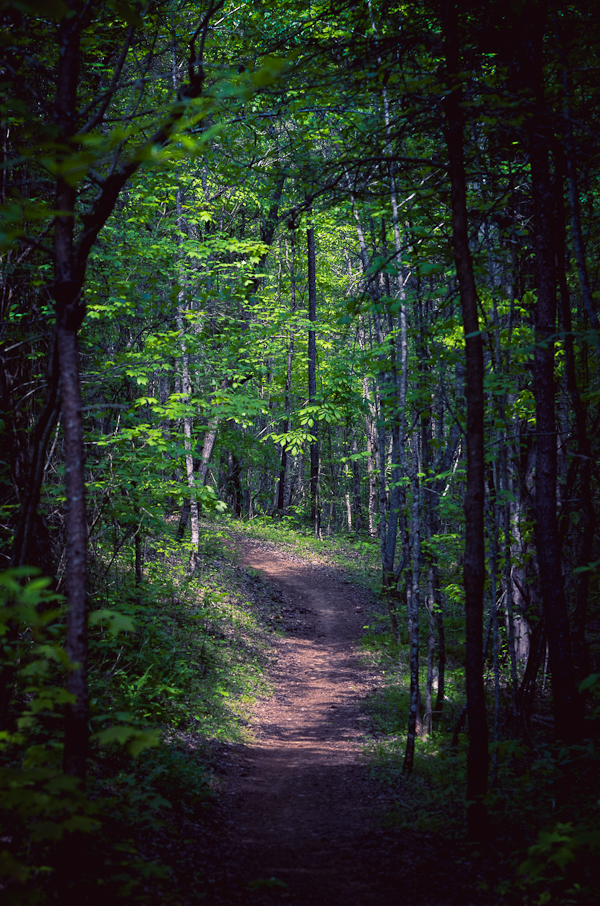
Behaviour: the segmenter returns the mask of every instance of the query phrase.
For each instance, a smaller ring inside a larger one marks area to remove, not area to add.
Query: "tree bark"
[[[435,625],[434,602],[431,586],[431,569],[429,575],[429,584],[428,593],[426,599],[426,604],[428,615],[428,638],[427,661],[426,693],[425,696],[425,712],[423,718],[423,735],[430,735],[433,729],[433,688],[435,653]]]
[[[450,91],[445,100],[445,131],[451,184],[453,246],[462,308],[466,353],[467,445],[467,483],[464,507],[465,515],[465,552],[463,577],[465,590],[466,624],[466,676],[469,728],[469,744],[467,768],[467,831],[472,841],[488,841],[487,809],[483,801],[487,790],[489,754],[488,749],[488,733],[482,670],[483,601],[485,568],[484,521],[484,435],[483,346],[478,321],[478,300],[469,246],[466,198],[466,179],[463,154],[463,115],[461,106],[460,59],[457,10],[454,0],[443,0],[443,22],[447,78]]]
[[[319,485],[319,444],[317,440],[310,444],[310,485],[311,519],[315,537],[320,537],[320,509],[318,489]],[[314,228],[310,226],[307,232],[308,291],[309,307],[308,316],[311,324],[316,323],[316,307],[317,303],[316,282],[316,265]],[[316,401],[316,333],[314,329],[310,329],[308,333],[308,384],[309,404],[314,405]],[[315,420],[314,434],[317,431]]]
[[[557,277],[560,295],[566,371],[566,381],[573,411],[576,440],[577,458],[573,463],[579,474],[579,505],[582,515],[580,532],[581,544],[577,559],[577,566],[584,567],[591,563],[597,518],[592,487],[592,458],[587,424],[588,420],[587,407],[582,400],[577,381],[575,357],[572,329],[571,305],[566,270],[566,228],[563,192],[564,158],[559,160],[561,172],[556,177],[556,251]],[[589,675],[589,661],[585,635],[585,625],[587,616],[590,570],[584,570],[576,579],[576,600],[572,620],[572,637],[575,678],[579,683]],[[569,522],[570,506],[562,518]]]
[[[368,513],[370,537],[374,538],[378,535],[377,518],[377,479],[376,474],[377,440],[371,403],[368,377],[363,377],[363,395],[368,407],[368,411],[365,416],[367,456],[367,467],[369,491]]]
[[[286,448],[283,445],[281,454],[280,473],[278,492],[277,509],[280,514],[284,513],[289,505],[290,463]],[[290,330],[288,349],[285,394],[285,432],[289,431],[291,426],[290,416],[291,410],[291,400],[292,372],[294,353],[294,341],[293,332]],[[295,256],[295,226],[292,222],[290,229],[291,235],[291,251],[290,270],[291,292],[291,314],[294,315],[296,308],[296,279]]]
[[[600,325],[592,294],[589,278],[585,246],[581,222],[580,197],[578,181],[577,156],[577,148],[572,123],[572,116],[570,106],[572,90],[571,82],[561,39],[559,34],[559,45],[563,68],[563,82],[565,97],[564,107],[566,130],[566,165],[568,176],[569,197],[571,218],[571,228],[581,294],[585,310],[594,333],[594,338],[597,358],[600,364]]]
[[[80,291],[76,283],[61,282],[60,277],[55,286],[57,325],[57,342],[62,403],[61,407],[64,438],[65,479],[67,503],[66,534],[66,581],[67,615],[66,650],[72,667],[68,674],[67,689],[76,699],[66,707],[64,758],[65,772],[85,780],[88,737],[87,617],[87,578],[86,561],[87,523],[86,519],[83,426],[77,335],[80,321],[79,314],[72,320],[73,308],[77,308]],[[57,270],[60,271],[60,261],[57,253]]]
[[[202,449],[200,458],[193,462],[194,469],[197,471],[196,486],[200,488],[205,486],[207,478],[209,466],[217,435],[220,417],[216,416],[209,420],[204,437]],[[191,509],[190,502],[190,498],[184,501],[176,534],[176,540],[181,541],[184,536]]]
[[[542,46],[541,30],[537,29],[537,35],[529,40],[527,48],[531,85],[538,110],[529,123],[529,151],[534,219],[534,265],[537,300],[535,311],[534,391],[536,407],[536,461],[535,486],[536,541],[546,627],[548,636],[555,730],[557,737],[565,743],[576,742],[581,731],[580,700],[575,687],[568,619],[561,565],[561,552],[557,527],[556,498],[557,468],[557,441],[555,405],[554,340],[556,332],[557,301],[553,227],[555,215],[548,154],[551,136],[544,117]]]
[[[445,696],[445,679],[446,657],[445,634],[439,587],[439,576],[436,564],[431,564],[429,571],[430,594],[433,604],[438,640],[438,688],[433,713],[433,728],[436,729],[442,715]]]
[[[352,460],[352,510],[354,514],[354,530],[357,535],[363,530],[363,521],[361,495],[360,470],[358,459]],[[357,455],[359,451],[356,433],[354,432],[352,440],[352,451],[353,455]]]
[[[185,275],[182,263],[183,246],[183,238],[187,231],[187,225],[183,216],[181,188],[177,188],[176,197],[177,222],[179,255],[179,273],[180,289],[178,295],[178,306],[176,316],[176,321],[179,337],[181,356],[181,375],[182,397],[183,402],[189,405],[191,394],[191,380],[189,360],[189,355],[187,351],[185,333],[185,291],[184,287]],[[198,503],[195,497],[196,484],[194,474],[194,465],[192,447],[192,437],[193,421],[191,415],[186,415],[183,420],[185,461],[187,482],[190,496],[186,501],[191,531],[191,546],[188,573],[192,576],[195,570],[199,544],[199,526]]]
[[[85,496],[85,465],[79,359],[77,335],[86,311],[81,298],[83,275],[77,265],[74,237],[74,224],[76,189],[59,176],[57,180],[56,207],[62,213],[57,216],[54,231],[54,295],[56,319],[56,345],[64,442],[66,500],[66,587],[67,611],[66,651],[72,666],[68,675],[67,688],[74,700],[66,705],[65,734],[63,761],[65,772],[85,781],[88,740],[87,615],[87,581],[86,558],[87,530]],[[81,18],[76,15],[62,20],[58,31],[59,63],[56,104],[61,143],[69,155],[71,138],[76,130],[77,88],[79,75]]]
[[[410,594],[407,595],[410,654],[410,698],[407,740],[403,768],[404,773],[412,773],[414,761],[415,735],[421,731],[419,676],[419,608],[420,586],[421,554],[420,524],[421,520],[421,492],[419,478],[418,456],[415,451],[411,479],[413,500],[412,501],[412,569]]]
[[[234,503],[234,511],[237,519],[242,517],[243,497],[243,493],[241,481],[242,464],[236,453],[232,449],[228,453],[228,484]]]

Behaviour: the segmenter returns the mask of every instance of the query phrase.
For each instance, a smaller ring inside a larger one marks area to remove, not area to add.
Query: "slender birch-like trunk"
[[[182,261],[184,236],[187,232],[187,226],[183,216],[181,188],[177,188],[176,196],[178,240],[180,260],[179,265],[179,271],[180,289],[178,295],[178,306],[176,314],[176,323],[179,334],[181,355],[180,359],[182,396],[183,403],[189,405],[191,396],[191,381],[189,357],[185,336],[185,314],[186,310],[185,295],[185,275]],[[189,493],[187,504],[189,516],[191,535],[191,547],[188,571],[192,575],[195,570],[199,544],[199,523],[198,504],[195,496],[196,488],[192,443],[193,421],[192,417],[188,413],[183,420],[186,476]]]
[[[403,767],[403,771],[408,774],[412,773],[414,762],[415,736],[421,732],[419,676],[419,610],[421,559],[421,492],[419,476],[419,461],[418,448],[414,450],[411,474],[412,495],[411,518],[412,564],[410,594],[407,598],[410,653],[410,697],[407,740]]]
[[[363,397],[367,401],[368,411],[365,416],[365,420],[367,455],[368,492],[369,498],[368,506],[369,534],[373,539],[377,536],[378,529],[376,521],[377,513],[377,481],[376,468],[377,444],[372,403],[371,398],[368,377],[363,377]]]
[[[319,481],[319,444],[317,440],[310,444],[310,485],[311,519],[315,537],[319,538],[321,533],[320,522]],[[316,283],[316,262],[314,229],[311,225],[307,231],[308,294],[309,300],[309,306],[308,317],[311,324],[316,323],[316,306],[317,302]],[[316,401],[316,333],[314,329],[309,329],[308,336],[308,385],[309,403],[313,405]],[[314,433],[318,430],[315,421]]]
[[[494,673],[494,698],[493,739],[492,786],[496,785],[498,768],[498,751],[500,704],[499,636],[497,605],[497,584],[498,562],[499,532],[499,516],[496,489],[497,483],[492,478],[489,482],[491,486],[488,501],[488,542],[490,589],[490,621],[492,637]],[[495,470],[495,463],[492,467],[492,476]],[[513,733],[515,724],[513,714]]]
[[[433,729],[433,688],[435,656],[436,645],[435,638],[435,627],[434,598],[432,593],[430,571],[428,577],[428,592],[426,598],[426,604],[428,616],[428,637],[427,660],[426,693],[425,691],[425,712],[423,716],[423,737],[427,736],[431,734]]]
[[[277,510],[283,514],[289,508],[289,491],[291,471],[290,466],[290,458],[284,445],[281,452],[280,473],[278,489]],[[285,432],[289,431],[290,427],[292,372],[294,353],[294,333],[290,331],[288,347],[285,392]],[[292,223],[291,232],[291,250],[290,269],[291,291],[291,314],[294,315],[296,308],[296,278],[295,255],[295,228]]]

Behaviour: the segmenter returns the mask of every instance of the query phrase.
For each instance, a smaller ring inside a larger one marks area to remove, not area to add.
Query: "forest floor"
[[[282,903],[357,906],[473,906],[494,901],[480,886],[490,868],[458,844],[432,833],[396,828],[387,821],[398,794],[374,778],[363,749],[369,718],[363,706],[364,698],[382,682],[380,674],[361,657],[359,639],[373,602],[371,592],[349,580],[344,571],[310,557],[301,557],[273,543],[235,534],[231,541],[244,568],[257,571],[281,605],[277,624],[283,632],[272,635],[276,655],[270,675],[274,693],[255,706],[251,743],[219,746],[218,793],[206,831],[212,842],[204,850],[207,902],[222,906]]]

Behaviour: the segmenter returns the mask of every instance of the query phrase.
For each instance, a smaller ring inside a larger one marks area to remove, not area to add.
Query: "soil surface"
[[[330,906],[372,906],[454,904],[462,906],[484,902],[476,893],[477,872],[468,859],[431,835],[385,828],[384,819],[393,804],[393,791],[374,780],[361,750],[365,716],[360,703],[379,680],[359,659],[358,641],[369,612],[369,594],[330,568],[279,552],[274,545],[238,539],[242,563],[270,581],[281,603],[281,625],[287,633],[276,637],[277,658],[272,674],[274,694],[255,709],[255,744],[227,748],[221,755],[222,784],[217,819],[220,826],[219,855],[208,874],[211,902],[218,904],[326,904]]]

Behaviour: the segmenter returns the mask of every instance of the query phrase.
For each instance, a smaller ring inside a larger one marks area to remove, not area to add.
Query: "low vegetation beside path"
[[[143,580],[137,582],[128,564],[136,551],[125,544],[118,559],[108,550],[97,550],[90,624],[91,753],[85,794],[61,770],[65,661],[62,645],[62,601],[45,580],[8,573],[3,574],[5,658],[15,687],[9,729],[0,736],[3,834],[0,879],[6,903],[44,903],[74,891],[91,902],[109,899],[148,903],[197,903],[205,896],[207,858],[218,861],[219,833],[212,806],[220,796],[219,763],[230,747],[252,741],[252,703],[269,694],[270,639],[283,630],[281,598],[276,589],[252,570],[240,567],[235,548],[246,538],[287,558],[318,563],[364,589],[362,652],[375,682],[363,705],[366,716],[364,750],[376,778],[393,789],[395,805],[385,818],[390,828],[411,828],[435,836],[442,860],[445,840],[454,853],[463,840],[466,756],[462,620],[449,603],[445,616],[447,665],[443,706],[430,731],[417,737],[415,765],[411,777],[403,771],[409,693],[407,616],[397,607],[393,631],[389,603],[379,594],[376,543],[350,537],[321,539],[267,518],[246,523],[223,519],[202,523],[202,543],[194,577],[187,575],[187,552],[171,540],[146,538]],[[592,745],[555,750],[547,737],[547,704],[541,695],[535,742],[530,746],[505,738],[493,753],[494,781],[488,804],[494,829],[491,850],[482,854],[477,871],[481,890],[489,889],[490,902],[585,904],[591,902],[593,853],[597,850],[597,804],[589,794],[597,776],[598,758]],[[427,688],[427,638],[422,640],[422,688]],[[486,688],[493,695],[493,677],[490,671]]]

